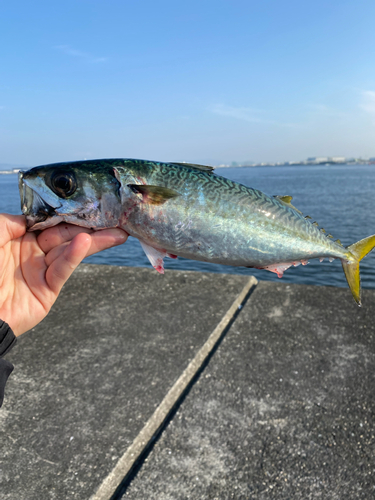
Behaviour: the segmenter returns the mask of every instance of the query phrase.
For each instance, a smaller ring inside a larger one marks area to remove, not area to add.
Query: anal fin
[[[295,262],[282,263],[278,263],[263,267],[262,269],[264,269],[277,274],[279,278],[282,278],[284,272],[288,269],[293,266],[296,267],[300,265],[301,263],[306,266],[307,262],[308,261],[293,261]]]
[[[273,265],[265,266],[263,269],[273,272],[277,274],[279,278],[282,278],[284,272],[288,269],[294,264],[292,263],[278,263]]]

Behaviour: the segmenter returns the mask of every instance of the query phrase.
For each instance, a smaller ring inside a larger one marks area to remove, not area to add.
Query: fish
[[[307,263],[312,259],[340,259],[350,289],[357,304],[361,305],[359,261],[375,247],[375,234],[346,247],[336,240],[292,205],[292,197],[284,195],[270,196],[258,190],[217,175],[212,167],[186,163],[169,163],[132,159],[101,159],[59,163],[39,166],[18,174],[22,213],[26,216],[27,229],[31,231],[40,230],[64,222],[96,230],[118,227],[139,240],[152,266],[160,273],[164,273],[164,258],[184,257],[190,259],[227,265],[263,269],[276,273],[280,278],[289,267]]]

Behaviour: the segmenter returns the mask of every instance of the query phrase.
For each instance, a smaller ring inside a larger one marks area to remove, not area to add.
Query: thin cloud
[[[217,114],[223,116],[227,116],[241,120],[249,122],[256,122],[265,121],[259,117],[259,114],[264,113],[263,111],[245,107],[235,107],[222,104],[217,104],[209,108],[212,113]]]
[[[211,112],[218,115],[230,117],[240,120],[252,123],[260,123],[280,126],[284,126],[289,127],[294,126],[294,124],[278,122],[278,121],[266,119],[264,115],[268,112],[263,110],[246,107],[236,107],[230,106],[223,104],[217,104],[210,107],[209,110]]]
[[[79,50],[73,48],[68,45],[59,45],[54,47],[57,51],[58,50],[66,55],[68,55],[85,61],[89,63],[102,63],[107,61],[107,57],[96,57],[89,53]]]
[[[348,114],[344,112],[338,110],[325,105],[323,104],[316,103],[312,104],[309,104],[308,107],[310,109],[315,113],[322,116],[335,117],[344,117],[348,116]]]
[[[362,91],[362,102],[360,106],[365,112],[369,114],[375,119],[375,91]]]

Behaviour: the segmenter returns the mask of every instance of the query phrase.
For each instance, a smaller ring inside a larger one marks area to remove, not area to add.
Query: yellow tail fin
[[[375,247],[375,235],[372,235],[349,246],[346,249],[354,259],[346,260],[342,260],[342,265],[349,286],[355,300],[358,305],[361,306],[360,287],[360,279],[359,262],[364,257]]]

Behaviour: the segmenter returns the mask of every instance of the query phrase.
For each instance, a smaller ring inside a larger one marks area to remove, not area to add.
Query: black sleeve
[[[13,370],[13,365],[8,361],[1,358],[13,347],[16,342],[16,338],[14,334],[8,324],[1,320],[0,321],[0,408],[3,401],[4,395],[4,391],[6,382],[10,374]]]

